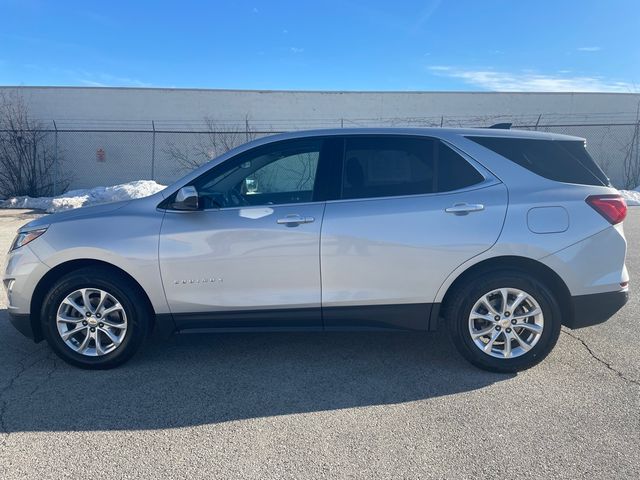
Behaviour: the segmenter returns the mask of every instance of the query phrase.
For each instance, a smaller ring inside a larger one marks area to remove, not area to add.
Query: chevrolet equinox
[[[148,198],[77,209],[35,219],[20,229],[10,251],[3,281],[8,294],[10,319],[17,329],[37,342],[46,339],[56,354],[69,363],[84,368],[112,368],[130,359],[150,334],[193,331],[330,331],[334,330],[423,331],[445,328],[459,352],[476,367],[510,373],[530,367],[542,360],[555,345],[562,325],[576,329],[605,321],[627,302],[629,277],[625,265],[626,244],[622,223],[627,211],[625,202],[587,152],[584,139],[547,133],[489,129],[345,129],[290,133],[258,139],[228,152]]]

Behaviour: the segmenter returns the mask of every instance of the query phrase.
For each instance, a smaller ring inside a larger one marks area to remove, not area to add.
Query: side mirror
[[[199,208],[198,192],[194,186],[185,186],[178,191],[176,195],[175,201],[173,204],[173,208],[177,210],[198,210]]]

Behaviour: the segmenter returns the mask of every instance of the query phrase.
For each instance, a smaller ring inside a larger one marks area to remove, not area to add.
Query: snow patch
[[[633,190],[620,190],[620,192],[625,199],[628,206],[640,206],[640,185]]]
[[[97,187],[90,189],[82,189],[72,190],[55,197],[41,197],[33,198],[28,196],[14,197],[0,203],[0,208],[29,209],[45,210],[50,213],[88,206],[146,197],[156,193],[166,187],[150,180],[140,180],[118,185],[105,187]]]

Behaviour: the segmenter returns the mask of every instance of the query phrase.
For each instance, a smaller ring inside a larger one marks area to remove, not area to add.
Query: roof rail
[[[511,129],[512,125],[512,123],[496,123],[498,124],[494,124],[487,128],[494,129],[503,129],[507,130]]]

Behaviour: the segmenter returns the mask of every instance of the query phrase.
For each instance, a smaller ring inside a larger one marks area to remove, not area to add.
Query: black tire
[[[533,367],[547,356],[556,344],[561,329],[561,311],[558,301],[548,286],[529,274],[515,270],[502,270],[493,272],[485,272],[470,279],[454,291],[446,306],[444,314],[450,336],[455,346],[462,356],[475,366],[485,370],[503,373],[512,373]],[[521,290],[531,295],[539,305],[544,318],[544,327],[537,342],[528,352],[513,358],[496,358],[484,352],[474,343],[469,328],[469,316],[474,305],[484,294],[502,288],[512,288]]]
[[[82,268],[67,274],[56,281],[44,299],[41,312],[42,330],[47,341],[56,354],[64,361],[74,366],[86,369],[109,369],[119,366],[131,358],[140,348],[146,339],[150,323],[150,316],[146,301],[143,297],[138,286],[127,277],[109,268],[98,266]],[[98,356],[87,356],[75,351],[64,342],[57,329],[56,318],[58,309],[63,300],[74,291],[83,288],[98,288],[114,296],[121,303],[127,318],[127,328],[121,343],[111,352]]]

